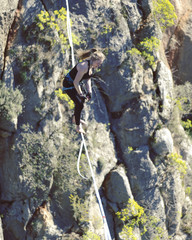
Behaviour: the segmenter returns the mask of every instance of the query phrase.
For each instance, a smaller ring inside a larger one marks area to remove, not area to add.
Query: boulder
[[[128,179],[127,179],[125,171],[122,167],[118,167],[117,169],[110,172],[107,176],[105,180],[104,185],[105,192],[107,199],[113,203],[127,203],[129,198],[133,198],[129,183]]]
[[[168,128],[164,128],[157,130],[154,135],[154,141],[152,143],[152,147],[155,153],[162,156],[163,157],[167,155],[168,154],[173,152],[173,140],[171,134],[171,133]]]
[[[159,90],[160,104],[159,114],[162,119],[166,122],[166,121],[170,120],[172,111],[173,111],[173,104],[175,100],[174,101],[173,88],[173,83],[172,74],[170,70],[163,62],[159,62],[157,66],[157,72],[156,79],[158,86]]]
[[[143,96],[140,98],[136,98],[128,102],[128,107],[123,113],[119,119],[117,119],[113,120],[113,124],[112,126],[114,131],[120,142],[122,151],[125,152],[129,146],[134,148],[139,147],[139,146],[148,144],[149,139],[152,135],[155,127],[156,127],[158,121],[158,117],[157,112],[153,105],[154,103],[150,95],[149,96],[147,95],[148,96]]]
[[[146,146],[144,146],[139,148],[128,153],[126,157],[125,164],[127,168],[127,173],[134,198],[146,211],[149,216],[156,217],[160,227],[161,227],[164,232],[165,240],[167,236],[166,227],[166,219],[164,203],[158,185],[157,171],[150,158],[149,153],[149,148]],[[148,236],[148,239],[153,239],[154,235],[153,231],[149,231],[145,234]]]

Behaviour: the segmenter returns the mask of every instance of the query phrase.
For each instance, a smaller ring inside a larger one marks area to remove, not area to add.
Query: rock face
[[[7,0],[3,0],[1,4],[1,8],[0,12],[1,18],[1,30],[0,34],[1,38],[0,50],[1,54],[0,61],[0,73],[2,78],[2,72],[5,66],[5,54],[8,42],[8,38],[10,33],[11,25],[13,24],[15,16],[15,12],[16,12],[19,1],[20,0],[13,0],[11,3]]]
[[[157,130],[155,133],[154,138],[153,148],[156,154],[160,155],[165,156],[168,154],[173,152],[173,140],[170,132],[169,129],[164,128],[164,129]]]
[[[175,7],[178,17],[176,25],[168,28],[163,34],[153,15],[153,1],[102,0],[70,0],[70,15],[73,22],[71,31],[81,40],[79,45],[74,45],[75,51],[79,48],[91,48],[97,46],[106,54],[106,59],[97,78],[92,78],[93,94],[91,101],[85,104],[83,118],[88,122],[85,139],[110,231],[113,240],[125,240],[134,238],[143,240],[164,239],[190,240],[192,236],[191,202],[192,150],[191,142],[180,123],[181,119],[191,119],[191,80],[190,76],[191,62],[191,12],[192,6],[190,1],[170,1]],[[49,0],[45,1],[27,0],[10,2],[4,0],[0,9],[1,39],[0,48],[1,52],[0,65],[1,88],[0,104],[0,209],[2,225],[0,221],[0,239],[10,240],[75,239],[105,239],[102,217],[95,195],[93,182],[84,149],[81,155],[80,170],[85,179],[79,177],[76,167],[81,141],[80,136],[74,131],[71,121],[72,112],[67,101],[60,100],[54,91],[59,88],[65,72],[71,67],[70,48],[59,39],[58,28],[41,27],[37,15],[45,11],[49,11],[48,18],[41,19],[41,24],[46,24],[62,7],[66,7],[64,1]],[[141,43],[147,38],[161,40],[160,48],[143,49]],[[121,221],[116,212],[128,213]],[[184,107],[181,108],[183,93],[187,98]],[[144,213],[139,214],[139,205],[143,208]],[[124,233],[124,227],[130,227],[128,232]],[[63,25],[62,32],[67,26]]]

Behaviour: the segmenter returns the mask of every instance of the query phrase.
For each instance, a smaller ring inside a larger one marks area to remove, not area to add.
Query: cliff
[[[80,48],[87,49],[97,46],[105,53],[106,59],[96,77],[92,79],[93,95],[91,101],[87,102],[82,116],[88,123],[85,137],[93,168],[112,237],[116,240],[126,239],[151,240],[157,239],[188,240],[192,239],[192,195],[191,191],[192,183],[191,104],[191,91],[192,87],[191,74],[192,42],[191,23],[192,4],[190,0],[153,1],[149,0],[138,1],[134,0],[80,0],[70,0],[69,5],[75,51]],[[76,164],[82,137],[77,134],[71,121],[72,112],[69,102],[59,98],[57,93],[65,73],[71,68],[71,55],[66,33],[66,9],[65,1],[51,0],[3,0],[1,3],[0,18],[1,29],[0,56],[0,182],[0,239],[14,240],[99,239],[104,239],[104,231],[98,204],[96,200],[92,180],[84,150],[81,156],[81,173],[89,179],[82,179],[77,173]]]

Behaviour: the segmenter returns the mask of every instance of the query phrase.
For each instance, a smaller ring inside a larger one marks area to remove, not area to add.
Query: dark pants
[[[70,89],[66,90],[65,91],[65,92],[71,99],[74,103],[75,105],[75,113],[74,111],[76,125],[80,125],[80,118],[82,110],[84,106],[84,102],[79,96],[75,88]],[[66,81],[66,78],[63,82],[63,85],[65,88],[73,86],[74,85],[72,85]]]

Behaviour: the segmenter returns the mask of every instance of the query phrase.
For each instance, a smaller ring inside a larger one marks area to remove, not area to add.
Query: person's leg
[[[86,126],[87,124],[84,120],[80,119],[80,124],[81,124]],[[75,124],[76,124],[75,117],[75,115],[73,115],[72,118],[72,123]]]
[[[81,112],[84,106],[84,104],[80,97],[78,95],[77,91],[74,89],[69,89],[71,90],[67,90],[66,92],[68,95],[73,101],[75,105],[75,109],[74,114],[75,118],[75,122],[77,126],[77,131],[79,132],[83,132],[84,134],[84,131],[81,126],[80,121]]]

